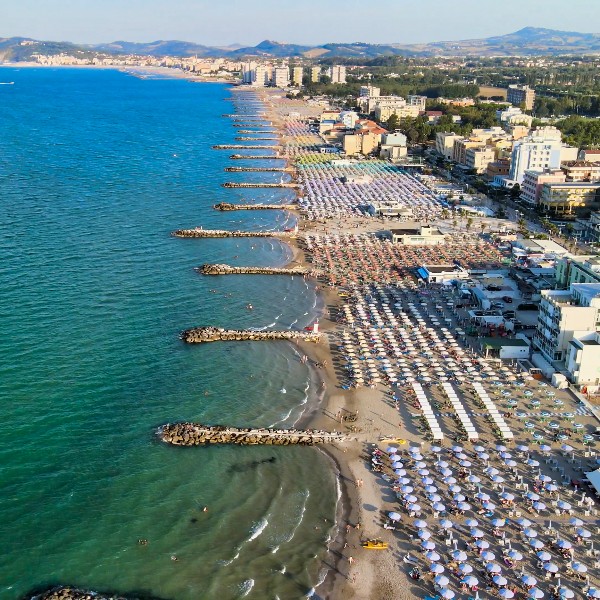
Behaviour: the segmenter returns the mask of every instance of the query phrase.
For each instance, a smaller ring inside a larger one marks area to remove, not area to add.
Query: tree
[[[449,212],[445,207],[441,212],[441,218],[445,220],[446,219],[449,217]]]
[[[397,114],[392,114],[385,123],[385,128],[389,131],[394,131],[398,128],[400,119],[399,118]]]
[[[510,190],[510,196],[512,200],[516,199],[520,196],[521,190],[520,186],[517,182]]]
[[[484,222],[482,222],[480,227],[481,229],[481,234],[483,235],[484,232],[487,226],[488,225]]]
[[[466,223],[466,229],[468,232],[471,228],[473,223],[473,219],[472,217],[468,217]]]

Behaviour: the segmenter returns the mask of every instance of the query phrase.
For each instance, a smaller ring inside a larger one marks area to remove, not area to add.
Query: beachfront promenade
[[[306,445],[329,444],[343,441],[347,439],[346,435],[339,433],[320,430],[276,429],[258,428],[240,428],[220,426],[209,426],[195,423],[185,422],[183,423],[167,424],[158,429],[158,436],[164,442],[172,445],[183,446],[192,446],[222,444],[247,445]]]

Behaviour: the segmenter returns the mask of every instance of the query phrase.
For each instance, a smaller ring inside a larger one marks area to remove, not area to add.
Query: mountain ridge
[[[565,31],[529,26],[512,33],[484,38],[415,44],[387,43],[376,44],[360,42],[342,43],[326,43],[319,45],[308,45],[280,42],[266,39],[254,46],[235,44],[223,46],[211,46],[179,40],[157,40],[150,42],[130,42],[121,40],[100,44],[75,44],[71,42],[42,41],[24,37],[0,38],[0,61],[17,61],[30,60],[34,53],[58,54],[62,52],[87,53],[99,52],[115,55],[132,54],[159,57],[163,56],[200,57],[222,57],[234,59],[257,57],[277,59],[289,57],[308,58],[356,58],[367,59],[382,56],[517,56],[524,55],[537,56],[567,54],[600,54],[600,34]]]

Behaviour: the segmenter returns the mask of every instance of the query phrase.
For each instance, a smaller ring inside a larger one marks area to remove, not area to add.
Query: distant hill
[[[96,45],[79,45],[68,42],[37,41],[25,38],[0,38],[0,61],[19,61],[30,60],[33,53],[57,54],[62,52],[85,55],[96,52],[111,54],[134,54],[158,57],[169,56],[227,57],[237,59],[248,57],[280,58],[291,57],[320,58],[373,58],[381,56],[504,56],[527,55],[590,54],[600,53],[600,34],[570,32],[532,27],[526,27],[514,33],[481,39],[435,42],[424,44],[373,44],[357,42],[349,43],[330,43],[314,46],[285,43],[267,40],[250,47],[237,44],[228,46],[216,47],[175,40],[160,40],[148,43],[139,43],[120,41]]]

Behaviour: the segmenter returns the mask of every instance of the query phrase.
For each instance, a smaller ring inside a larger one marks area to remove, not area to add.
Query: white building
[[[335,84],[346,84],[346,66],[341,65],[331,67],[331,82]]]
[[[425,111],[426,107],[426,102],[427,98],[426,96],[412,95],[408,95],[406,99],[407,105],[417,107],[421,111]]]
[[[439,228],[424,225],[408,226],[408,225],[400,229],[391,229],[391,234],[392,242],[407,245],[435,245],[442,244],[446,241],[446,236],[440,232]]]
[[[374,98],[380,96],[380,88],[372,85],[369,85],[360,87],[359,96],[362,98],[370,98],[370,97]]]
[[[575,338],[570,341],[567,349],[565,363],[571,382],[577,385],[592,385],[596,386],[600,384],[600,335],[596,332],[592,332]]]
[[[452,160],[453,156],[454,148],[454,144],[455,140],[464,139],[463,137],[455,133],[451,132],[438,132],[436,135],[436,151],[443,156],[448,160]]]
[[[359,115],[354,111],[342,111],[339,115],[339,120],[343,123],[346,128],[353,129],[355,126],[359,119]]]
[[[270,69],[263,65],[256,65],[253,73],[251,85],[261,87],[267,86],[270,81]]]
[[[508,107],[503,110],[496,111],[496,116],[499,122],[509,125],[524,125],[531,128],[533,117],[522,112],[521,108],[517,107]]]
[[[570,342],[577,337],[598,331],[600,327],[600,284],[572,284],[569,290],[542,290],[541,299],[536,332],[533,339],[535,345],[540,351],[546,360],[552,363],[565,360]]]
[[[289,86],[289,76],[290,74],[289,69],[286,65],[285,67],[275,67],[273,70],[273,76],[272,80],[275,87],[284,88]]]

